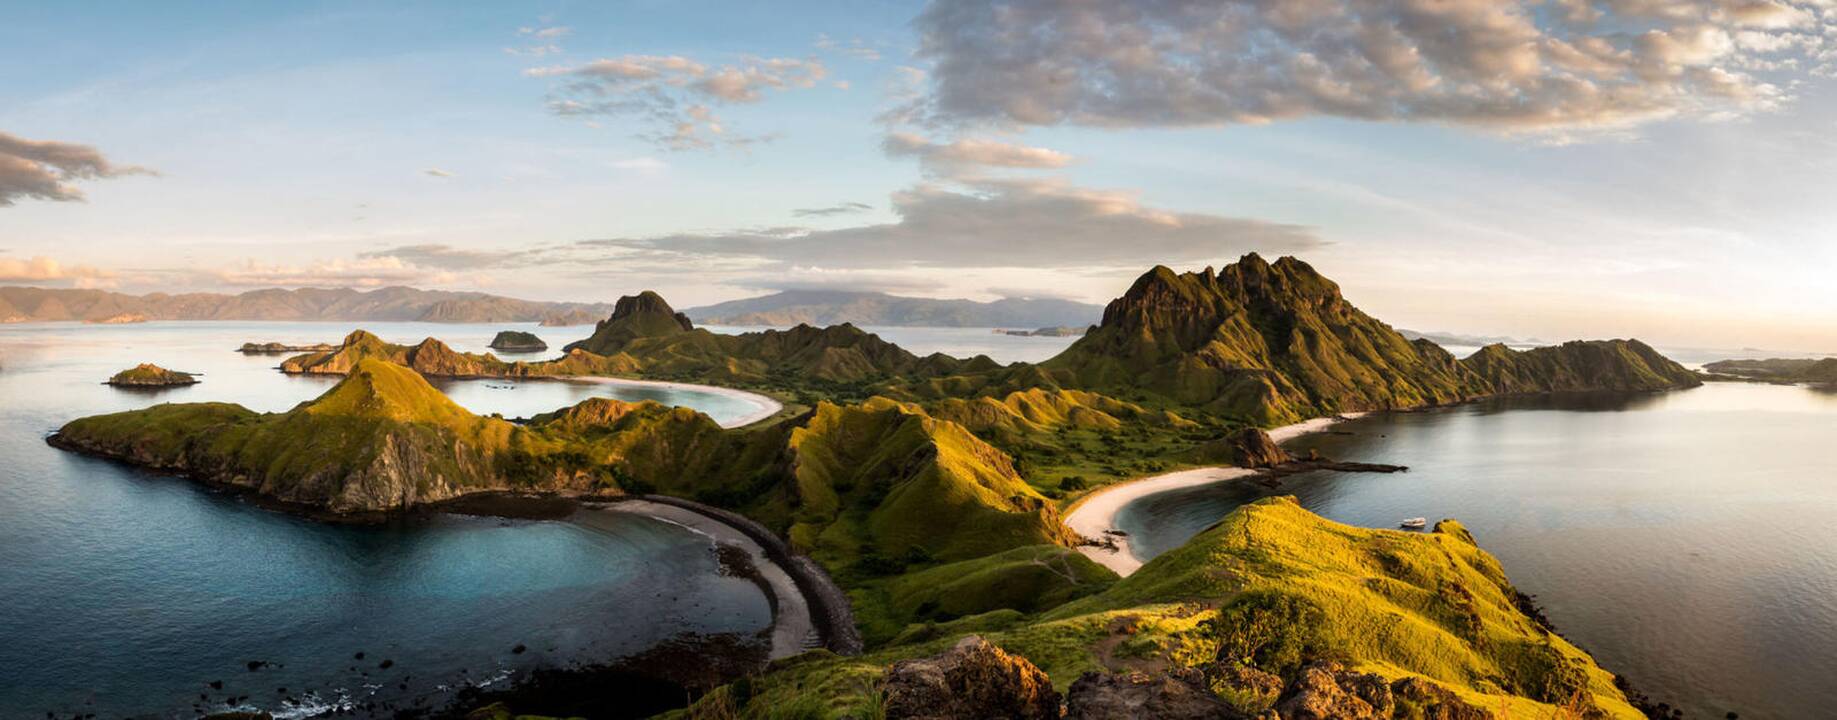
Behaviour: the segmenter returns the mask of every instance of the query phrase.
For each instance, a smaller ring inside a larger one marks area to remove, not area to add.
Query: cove
[[[1837,603],[1837,460],[1828,449],[1837,436],[1837,395],[1801,387],[1713,383],[1702,388],[1657,395],[1594,395],[1499,399],[1444,409],[1366,416],[1290,442],[1290,451],[1316,450],[1334,459],[1407,465],[1411,471],[1393,475],[1314,473],[1292,476],[1274,490],[1249,481],[1228,481],[1145,496],[1122,508],[1115,520],[1144,560],[1177,546],[1243,502],[1274,494],[1295,495],[1305,508],[1337,521],[1365,527],[1394,527],[1405,517],[1457,518],[1494,554],[1521,590],[1535,594],[1557,626],[1609,669],[1627,675],[1641,690],[1696,717],[1818,717],[1837,704]]]
[[[710,537],[687,527],[629,512],[541,522],[439,515],[377,526],[325,524],[259,508],[235,496],[48,447],[43,437],[71,418],[168,402],[230,401],[263,411],[283,410],[323,392],[336,378],[291,378],[274,371],[275,358],[233,353],[242,342],[334,339],[351,327],[326,323],[154,323],[116,328],[62,324],[0,327],[0,458],[0,589],[8,607],[0,618],[0,716],[194,717],[201,711],[255,707],[291,718],[338,706],[430,706],[470,683],[498,687],[535,669],[601,663],[636,655],[686,635],[755,637],[772,626],[771,604],[755,582],[725,569]],[[667,401],[725,413],[716,396],[680,389],[530,382],[513,389],[486,388],[485,381],[456,381],[443,387],[471,409],[514,416],[556,409],[578,394]],[[203,384],[169,391],[124,391],[99,385],[110,373],[145,360],[203,373]],[[488,341],[492,327],[383,325],[391,338],[454,335]]]

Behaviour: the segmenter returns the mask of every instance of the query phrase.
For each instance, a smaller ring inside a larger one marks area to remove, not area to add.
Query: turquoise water
[[[326,390],[335,379],[286,377],[275,371],[276,357],[246,357],[231,351],[245,341],[334,342],[353,326],[311,323],[160,323],[134,326],[0,325],[0,633],[0,719],[95,713],[99,716],[193,717],[196,711],[247,705],[297,714],[340,702],[437,702],[453,688],[539,667],[613,660],[683,633],[754,633],[770,624],[768,601],[751,582],[721,575],[708,539],[679,526],[622,513],[601,513],[591,524],[448,517],[382,527],[333,526],[266,511],[189,483],[55,450],[42,438],[73,417],[169,402],[227,400],[265,411],[285,410]],[[516,416],[551,410],[591,395],[657,399],[720,414],[751,410],[718,395],[566,383],[460,381],[441,386],[471,410]],[[156,392],[118,390],[98,384],[114,372],[142,361],[205,374],[202,385]],[[498,327],[370,323],[363,326],[397,342],[436,335],[465,350],[481,349]],[[248,661],[273,663],[251,673]]]
[[[1560,630],[1654,698],[1685,708],[1692,717],[1823,718],[1837,704],[1837,525],[1837,394],[1796,387],[1715,383],[1702,388],[1659,395],[1588,396],[1494,401],[1434,411],[1373,416],[1342,424],[1331,434],[1299,438],[1290,448],[1314,448],[1335,459],[1408,465],[1411,471],[1395,475],[1314,473],[1290,477],[1277,491],[1242,481],[1148,496],[1124,508],[1117,524],[1147,558],[1177,546],[1243,502],[1271,494],[1294,494],[1305,507],[1333,520],[1367,527],[1394,527],[1406,517],[1460,518],[1521,589],[1536,595]]]

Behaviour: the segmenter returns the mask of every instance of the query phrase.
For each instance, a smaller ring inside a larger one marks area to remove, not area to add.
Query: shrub
[[[1323,610],[1311,602],[1299,597],[1271,591],[1256,591],[1242,594],[1222,609],[1216,617],[1208,621],[1207,629],[1219,642],[1218,661],[1246,665],[1287,678],[1293,677],[1303,665],[1313,660],[1332,658],[1340,654],[1321,630],[1328,621]]]

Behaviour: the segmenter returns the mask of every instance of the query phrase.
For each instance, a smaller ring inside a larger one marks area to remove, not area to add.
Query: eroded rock
[[[978,636],[968,636],[942,654],[933,657],[902,661],[890,666],[880,686],[886,698],[885,717],[894,720],[942,720],[960,718],[976,718],[992,720],[1050,720],[1060,717],[1060,698],[1047,675],[1024,658],[1007,653]]]

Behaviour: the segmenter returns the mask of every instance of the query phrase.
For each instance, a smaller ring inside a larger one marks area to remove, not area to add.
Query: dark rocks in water
[[[488,347],[497,350],[509,352],[535,352],[548,350],[547,344],[534,334],[520,331],[500,331],[494,338]]]
[[[1024,658],[1010,655],[977,635],[961,639],[953,648],[937,656],[901,661],[889,667],[879,686],[886,698],[885,717],[889,719],[923,720],[951,718],[1013,718],[1019,720],[1046,720],[1060,717],[1060,698],[1047,675]]]
[[[393,660],[389,659],[384,659],[378,666],[379,669],[387,669],[392,668],[394,664]]]
[[[246,666],[249,672],[255,672],[270,665],[269,661],[255,660],[251,660],[246,663]]]
[[[1136,672],[1121,674],[1086,672],[1068,688],[1066,720],[1111,720],[1125,718],[1154,718],[1166,720],[1206,720],[1243,717],[1208,688],[1203,673],[1192,668],[1180,668],[1161,675]]]
[[[215,690],[221,690],[225,684],[220,680],[214,680],[209,683],[209,687]]]
[[[527,647],[523,644],[518,644],[510,651],[514,654],[522,654],[527,651]]]
[[[204,716],[201,720],[273,720],[273,716],[265,712],[256,712],[234,711],[217,713]]]
[[[354,659],[359,660],[363,660],[365,657],[365,652],[359,651],[354,654]]]

